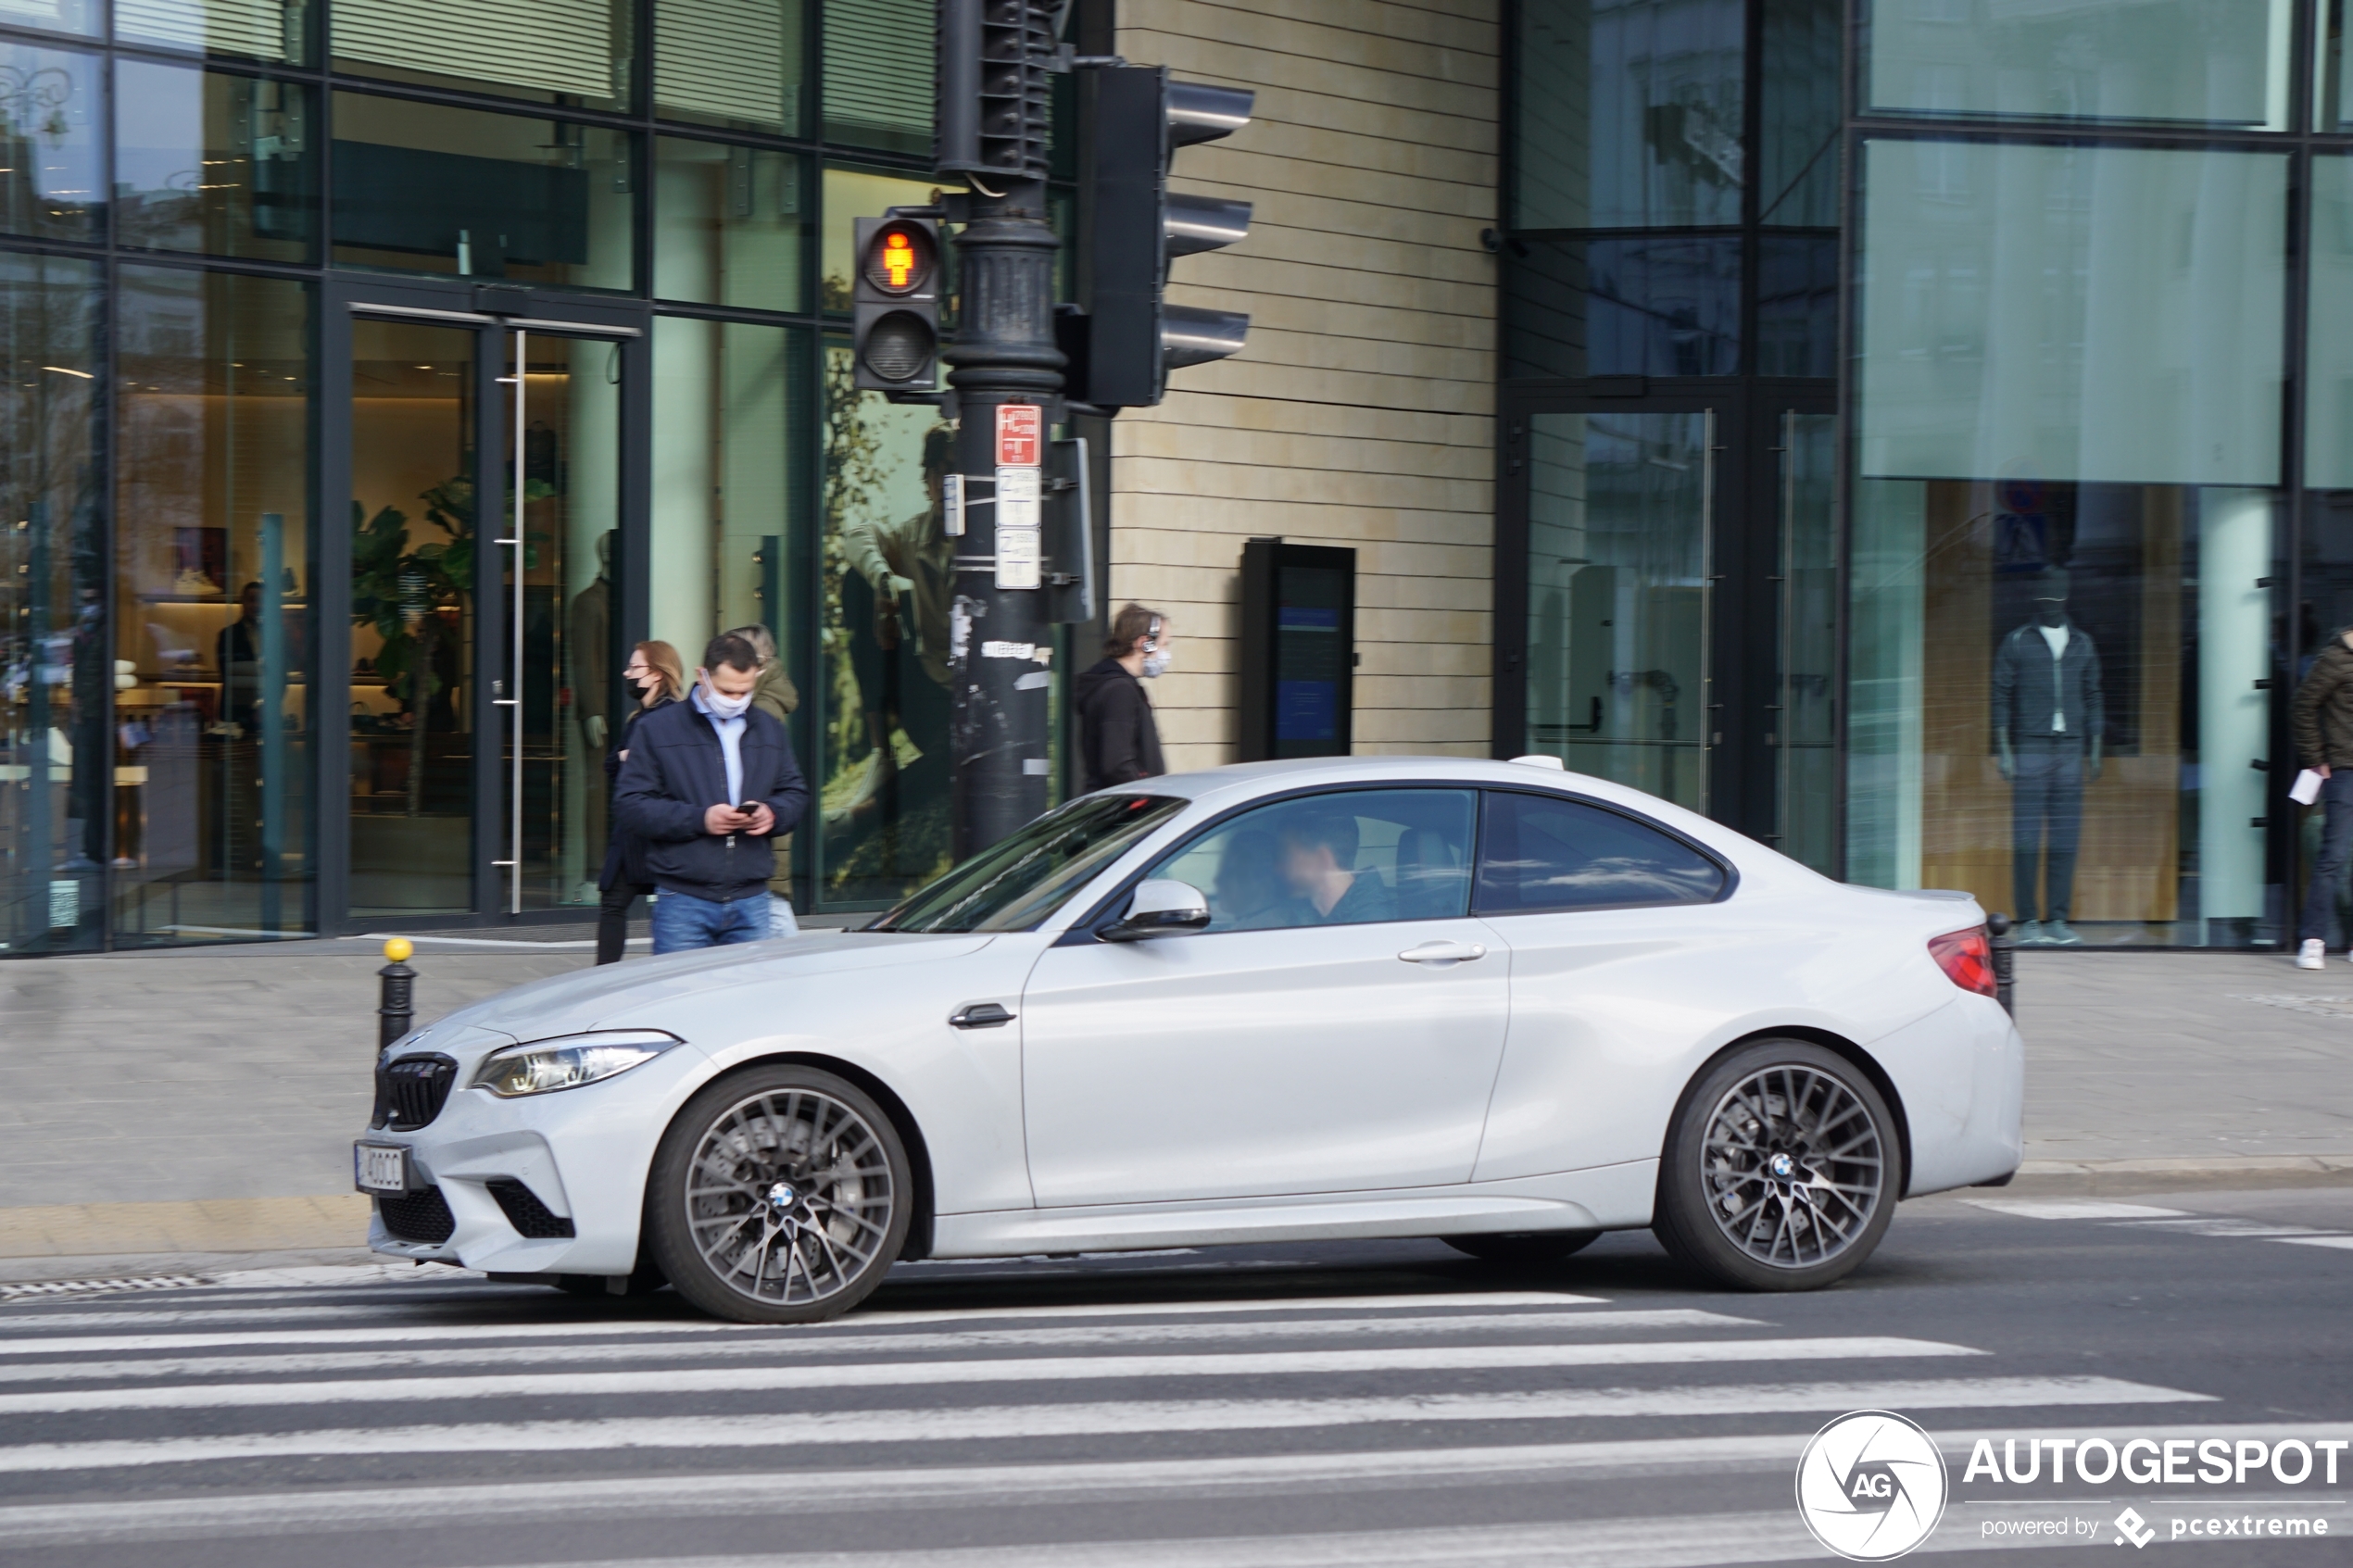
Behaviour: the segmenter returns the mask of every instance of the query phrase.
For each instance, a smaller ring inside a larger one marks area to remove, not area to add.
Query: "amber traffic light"
[[[938,350],[938,304],[939,248],[937,222],[920,218],[857,219],[854,238],[858,261],[853,288],[853,383],[860,390],[929,391],[936,383]]]

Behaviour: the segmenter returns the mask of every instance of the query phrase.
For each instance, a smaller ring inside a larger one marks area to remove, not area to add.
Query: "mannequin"
[[[2068,925],[2085,784],[2101,774],[2105,714],[2099,659],[2091,637],[2065,613],[2070,585],[2067,571],[2050,568],[2032,580],[2032,617],[2004,637],[1995,654],[1993,676],[1993,738],[1997,770],[2012,784],[2013,881],[2020,944],[2078,946],[2082,938]]]

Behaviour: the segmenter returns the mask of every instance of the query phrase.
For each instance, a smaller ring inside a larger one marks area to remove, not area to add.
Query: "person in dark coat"
[[[774,932],[767,884],[774,869],[773,837],[797,826],[811,798],[783,722],[752,705],[762,667],[758,653],[740,637],[722,635],[710,643],[686,699],[648,715],[635,727],[615,786],[615,818],[645,844],[648,870],[658,891],[652,921],[655,954],[766,940]]]
[[[645,863],[644,845],[629,834],[608,809],[607,818],[610,825],[598,886],[602,895],[598,933],[597,963],[614,963],[623,956],[629,910],[635,899],[655,891]],[[628,756],[628,732],[643,715],[683,697],[686,687],[682,659],[673,644],[657,640],[636,643],[623,676],[637,693],[637,706],[625,719],[622,732],[608,736],[603,760],[609,806],[622,764]]]
[[[1081,721],[1080,757],[1085,792],[1126,784],[1165,772],[1155,718],[1142,682],[1161,675],[1170,665],[1172,639],[1165,616],[1131,602],[1117,612],[1105,645],[1107,657],[1082,673],[1075,683],[1074,707]]]

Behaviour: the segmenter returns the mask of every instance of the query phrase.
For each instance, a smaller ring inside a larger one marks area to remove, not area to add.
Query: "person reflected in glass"
[[[864,776],[849,800],[826,811],[828,834],[856,834],[934,797],[944,798],[948,779],[952,680],[949,666],[950,612],[954,594],[954,542],[945,534],[944,477],[952,465],[954,433],[942,424],[926,433],[922,454],[928,506],[896,521],[865,516],[844,527],[840,543],[849,569],[840,578],[840,603],[870,758]],[[893,731],[902,731],[920,756],[901,779]]]
[[[1275,835],[1264,830],[1251,829],[1237,833],[1227,843],[1220,859],[1211,902],[1215,918],[1212,929],[1221,931],[1277,929],[1315,923],[1307,904],[1289,893],[1280,868],[1281,848]]]
[[[240,618],[224,627],[216,639],[217,666],[221,683],[220,718],[221,724],[233,724],[240,738],[252,739],[259,734],[259,707],[261,700],[261,617],[262,585],[258,581],[247,583],[240,592]]]
[[[629,910],[635,900],[655,891],[645,860],[645,845],[608,811],[611,826],[598,884],[601,896],[598,936],[597,963],[617,962],[624,954]],[[654,639],[635,644],[623,677],[636,698],[636,705],[625,718],[620,734],[610,738],[603,760],[608,801],[627,752],[629,729],[647,713],[684,697],[686,686],[683,659],[673,644]]]
[[[1288,888],[1313,909],[1312,924],[1340,924],[1395,920],[1394,900],[1378,872],[1355,869],[1360,834],[1354,816],[1337,811],[1302,814],[1286,822],[1281,832],[1281,872]]]
[[[2020,945],[2080,945],[2081,938],[2069,924],[2085,786],[2101,775],[2105,712],[2099,657],[2088,633],[2068,617],[2069,574],[2050,568],[2033,580],[2032,618],[2006,635],[1996,651],[1993,677],[1993,732],[1997,770],[2012,784],[2013,879]]]

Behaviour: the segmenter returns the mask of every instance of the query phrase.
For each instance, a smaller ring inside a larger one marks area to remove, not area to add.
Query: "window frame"
[[[1470,899],[1461,919],[1478,918],[1469,904],[1475,902],[1478,845],[1483,831],[1487,786],[1476,780],[1453,781],[1414,779],[1409,780],[1310,785],[1254,797],[1219,811],[1160,849],[1145,844],[1137,847],[1148,852],[1140,864],[1120,875],[1111,889],[1062,934],[1053,946],[1118,945],[1106,942],[1100,930],[1119,919],[1126,900],[1152,865],[1189,850],[1203,838],[1250,810],[1316,797],[1374,792],[1393,793],[1407,790],[1446,790],[1474,795],[1471,853],[1466,863],[1471,872]],[[1207,935],[1276,935],[1284,927],[1265,931],[1213,933]],[[1392,924],[1397,922],[1365,922],[1365,925]],[[1341,929],[1322,926],[1288,929]]]
[[[1739,888],[1740,875],[1737,865],[1702,842],[1657,820],[1617,804],[1576,793],[1498,784],[1483,786],[1478,823],[1479,834],[1471,889],[1470,916],[1478,919],[1505,919],[1519,916],[1552,916],[1607,912],[1639,909],[1698,909],[1727,902]],[[1488,909],[1480,908],[1480,890],[1484,886],[1490,815],[1486,796],[1510,795],[1572,804],[1600,811],[1658,834],[1684,847],[1718,869],[1722,880],[1714,897],[1704,900],[1638,900],[1540,909]]]

